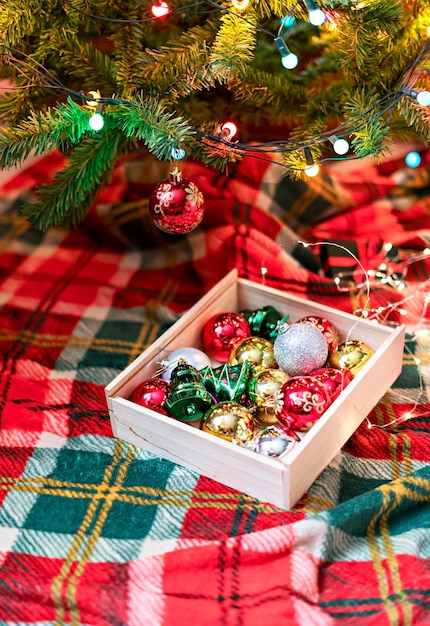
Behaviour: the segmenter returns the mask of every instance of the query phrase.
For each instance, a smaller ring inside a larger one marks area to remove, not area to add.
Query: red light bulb
[[[160,2],[152,5],[151,10],[153,16],[157,18],[167,16],[170,11],[170,9],[167,3],[163,1]]]

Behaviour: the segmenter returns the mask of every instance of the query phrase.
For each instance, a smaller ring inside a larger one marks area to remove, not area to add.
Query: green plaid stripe
[[[2,477],[0,487],[9,490],[0,513],[0,523],[9,537],[10,549],[27,554],[55,558],[87,559],[92,562],[104,562],[109,554],[109,561],[121,562],[170,549],[180,535],[183,518],[190,504],[192,493],[198,477],[195,473],[161,460],[150,453],[108,438],[92,436],[57,441],[57,447],[36,448],[21,477],[13,480]]]

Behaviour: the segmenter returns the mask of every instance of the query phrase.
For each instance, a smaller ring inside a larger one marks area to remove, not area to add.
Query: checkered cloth
[[[31,228],[18,212],[22,202],[32,199],[34,187],[48,180],[64,161],[55,153],[2,183],[0,200],[0,342],[0,624],[127,626],[254,626],[280,624],[303,626],[354,625],[422,625],[430,623],[430,504],[429,337],[426,305],[428,266],[426,255],[430,222],[430,166],[406,171],[400,161],[326,173],[317,181],[290,183],[276,165],[247,158],[228,178],[188,162],[182,174],[197,184],[207,200],[204,224],[188,236],[168,236],[156,230],[148,216],[147,196],[161,169],[146,159],[121,165],[84,223],[73,232],[54,227],[44,234]],[[362,269],[377,269],[386,262],[385,279],[371,278],[372,311],[382,307],[386,323],[396,323],[401,316],[409,324],[402,375],[292,511],[282,511],[112,437],[103,387],[234,266],[240,275],[351,312],[361,308],[364,297]],[[301,239],[316,245],[304,248]],[[389,257],[387,242],[396,253]]]

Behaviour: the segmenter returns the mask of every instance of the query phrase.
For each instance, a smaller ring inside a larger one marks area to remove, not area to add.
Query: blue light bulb
[[[283,27],[287,28],[293,25],[295,21],[295,17],[292,15],[286,15],[280,20]]]
[[[406,155],[405,160],[406,165],[411,168],[415,168],[419,166],[421,163],[421,157],[419,153],[415,151],[411,151]]]
[[[186,153],[184,149],[180,148],[172,148],[171,153],[171,157],[176,160],[181,160],[185,157]]]

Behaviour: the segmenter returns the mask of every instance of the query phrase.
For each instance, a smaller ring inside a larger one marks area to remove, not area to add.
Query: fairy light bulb
[[[405,157],[405,162],[407,166],[411,168],[415,168],[419,166],[421,163],[421,157],[419,153],[415,151],[410,151]]]
[[[102,129],[104,125],[104,120],[102,114],[98,112],[94,112],[89,119],[89,127],[94,131],[98,131]]]
[[[294,69],[298,64],[298,57],[293,53],[289,50],[282,37],[276,37],[274,41],[278,48],[280,52],[281,56],[281,64],[287,69]]]
[[[177,160],[181,160],[186,156],[186,152],[184,149],[180,148],[172,148],[171,151],[171,155],[172,159]]]
[[[309,166],[305,168],[305,172],[307,176],[311,177],[315,177],[316,176],[319,174],[319,168],[318,164],[314,164],[311,166]]]
[[[236,124],[232,121],[224,122],[221,128],[222,138],[227,141],[231,141],[233,137],[237,134],[238,130],[238,128]]]
[[[235,9],[242,10],[246,9],[247,8],[249,4],[249,0],[232,0],[232,5]]]
[[[308,17],[310,24],[311,24],[315,26],[320,26],[325,23],[326,18],[325,13],[320,9],[316,9],[314,10],[309,12]]]
[[[318,164],[315,164],[310,150],[308,146],[304,150],[305,154],[306,164],[305,172],[307,176],[312,177],[313,177],[317,176],[319,172],[319,168]]]
[[[416,98],[418,104],[422,106],[430,106],[430,92],[426,90],[420,92],[418,92]]]
[[[420,91],[409,89],[402,89],[403,93],[404,93],[410,97],[415,99],[420,106],[430,106],[430,92],[426,90]]]
[[[287,28],[291,27],[295,22],[295,18],[293,15],[289,14],[281,18],[280,22],[282,27]]]
[[[316,7],[312,0],[306,0],[306,4],[309,10],[308,17],[309,23],[315,26],[321,26],[326,20],[326,16],[324,12]]]
[[[281,61],[282,65],[287,69],[294,69],[298,64],[298,56],[291,52],[285,56],[282,56]]]
[[[343,155],[347,153],[349,151],[350,145],[349,147],[349,143],[346,139],[342,138],[339,138],[335,136],[333,136],[329,138],[331,143],[332,143],[334,152],[339,155]]]
[[[152,13],[155,18],[158,18],[163,17],[169,14],[170,10],[169,6],[164,0],[160,2],[152,5],[151,10]]]

